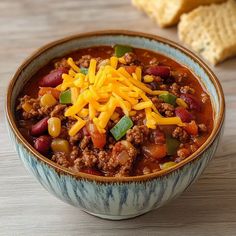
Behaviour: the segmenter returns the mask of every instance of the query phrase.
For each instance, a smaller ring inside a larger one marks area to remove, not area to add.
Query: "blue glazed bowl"
[[[213,156],[218,145],[224,119],[225,108],[223,91],[216,77],[206,64],[191,52],[175,43],[163,38],[157,36],[134,32],[124,31],[104,31],[77,35],[65,38],[49,44],[40,49],[24,62],[17,71],[8,87],[6,112],[10,137],[15,146],[20,158],[26,167],[48,191],[63,201],[79,208],[93,215],[103,218],[117,220],[131,218],[145,213],[159,207],[178,196],[198,178],[205,168]],[[20,92],[26,83],[37,71],[48,63],[53,59],[62,56],[78,49],[92,46],[105,45],[113,45],[115,44],[123,44],[155,51],[173,59],[190,69],[200,80],[202,84],[210,95],[214,111],[214,127],[210,136],[207,140],[195,153],[176,165],[166,170],[142,176],[128,177],[116,178],[118,177],[107,177],[95,176],[83,173],[75,174],[67,169],[60,166],[40,154],[26,141],[17,128],[14,115],[15,103]]]

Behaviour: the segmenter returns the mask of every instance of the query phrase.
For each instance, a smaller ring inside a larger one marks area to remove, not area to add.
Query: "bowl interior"
[[[198,78],[210,95],[214,112],[214,128],[212,134],[209,139],[213,139],[213,134],[216,134],[217,130],[220,126],[223,119],[224,109],[224,99],[222,89],[219,83],[212,72],[209,69],[203,62],[187,50],[168,40],[158,37],[132,32],[124,32],[110,32],[90,33],[82,35],[74,36],[49,44],[38,51],[21,66],[15,76],[9,88],[8,95],[8,101],[11,115],[14,120],[14,112],[16,100],[20,92],[29,79],[40,69],[52,60],[58,57],[62,57],[70,52],[83,48],[94,46],[105,45],[124,44],[139,48],[147,49],[164,55],[173,59],[189,68]]]

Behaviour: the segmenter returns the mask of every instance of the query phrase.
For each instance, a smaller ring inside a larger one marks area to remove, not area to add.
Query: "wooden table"
[[[180,197],[168,205],[145,215],[134,219],[116,222],[99,219],[63,203],[55,198],[43,189],[36,180],[29,175],[24,168],[12,146],[6,131],[4,116],[4,97],[7,85],[16,69],[25,58],[41,45],[65,36],[81,32],[102,29],[127,29],[141,31],[160,35],[178,41],[175,28],[162,30],[153,22],[143,14],[132,7],[129,0],[72,0],[68,1],[56,0],[0,0],[0,56],[1,60],[0,67],[0,107],[1,111],[0,124],[0,235],[145,235],[225,235],[236,235],[236,152],[234,148],[236,148],[236,76],[234,72],[236,67],[236,59],[232,59],[213,69],[221,81],[226,95],[227,112],[224,137],[215,157],[199,180]]]

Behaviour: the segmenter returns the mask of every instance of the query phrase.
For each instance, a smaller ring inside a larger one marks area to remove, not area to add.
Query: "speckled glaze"
[[[72,36],[52,43],[40,49],[27,60],[23,64],[18,70],[12,80],[8,90],[6,111],[9,131],[10,136],[15,146],[20,158],[29,172],[33,174],[46,189],[61,200],[79,208],[93,215],[103,218],[117,220],[131,218],[140,215],[157,208],[165,204],[180,194],[198,178],[214,155],[218,144],[224,119],[224,97],[221,86],[215,76],[210,70],[202,61],[187,50],[176,44],[168,40],[155,36],[135,32],[119,31],[104,31]],[[170,57],[182,64],[187,66],[198,77],[210,94],[215,113],[214,124],[214,128],[212,133],[206,142],[198,151],[182,162],[167,170],[143,176],[114,178],[94,176],[83,173],[75,174],[42,156],[31,147],[16,128],[14,114],[15,101],[21,90],[34,73],[55,58],[60,57],[72,51],[82,48],[101,45],[113,45],[116,44],[127,44],[136,47],[152,50]]]

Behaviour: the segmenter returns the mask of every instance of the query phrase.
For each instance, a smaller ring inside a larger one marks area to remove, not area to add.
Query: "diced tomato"
[[[105,146],[106,142],[106,134],[104,133],[99,133],[99,132],[96,127],[93,123],[89,123],[87,127],[87,129],[91,137],[94,147],[99,148],[103,148]]]
[[[60,95],[60,91],[54,88],[50,87],[40,87],[40,89],[38,93],[39,96],[43,96],[45,94],[51,94],[54,98],[59,99]]]
[[[150,143],[143,146],[143,151],[144,155],[153,159],[160,159],[164,158],[167,154],[167,149],[166,144],[156,144]]]
[[[195,121],[193,119],[190,123],[186,123],[186,127],[185,125],[184,128],[187,132],[188,134],[193,135],[197,135],[198,133],[198,127]]]
[[[135,73],[136,67],[137,66],[125,66],[126,71],[130,74]]]

